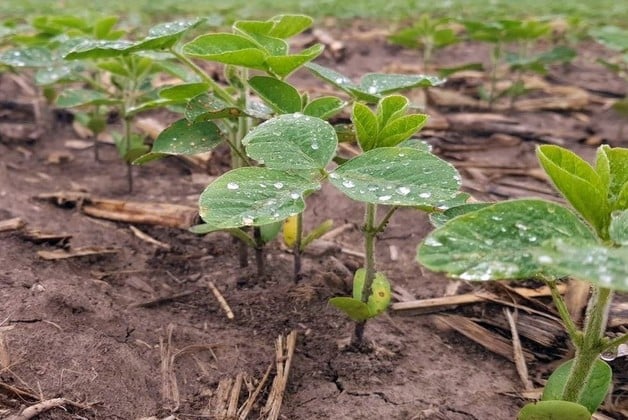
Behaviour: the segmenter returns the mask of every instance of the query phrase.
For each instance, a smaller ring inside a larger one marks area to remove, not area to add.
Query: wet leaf
[[[268,54],[253,41],[241,35],[225,33],[215,33],[200,36],[183,46],[183,52],[188,55],[227,64],[246,67],[256,69],[265,70],[264,64]]]
[[[317,189],[321,186],[316,182],[283,171],[259,167],[246,167],[232,170],[219,177],[204,190],[199,199],[200,217],[214,230],[247,226],[260,226],[284,220],[291,215],[301,213],[305,207],[303,194],[308,191]]]
[[[586,407],[576,403],[565,401],[553,400],[551,401],[542,401],[526,404],[520,411],[516,420],[591,420],[591,415]]]
[[[454,167],[448,163],[429,153],[410,148],[391,147],[373,149],[344,163],[329,175],[330,182],[353,200],[375,204],[409,206],[436,206],[441,202],[452,199],[457,195],[460,184],[460,179]]]
[[[325,96],[313,100],[306,105],[303,110],[303,114],[327,120],[343,110],[347,103],[336,97],[330,96]]]
[[[562,276],[572,276],[579,279],[588,281],[601,287],[624,291],[628,291],[628,248],[624,247],[616,248],[608,248],[589,241],[578,241],[571,238],[555,239],[541,249],[533,250],[537,264],[542,264]]]
[[[614,26],[607,25],[600,28],[596,28],[591,31],[591,35],[600,43],[613,50],[623,52],[628,50],[628,30]]]
[[[270,19],[274,24],[268,34],[268,35],[279,38],[286,39],[296,35],[307,29],[312,25],[313,21],[311,17],[304,15],[290,14],[276,16]]]
[[[186,101],[191,99],[205,92],[209,89],[209,85],[206,83],[184,83],[173,86],[164,88],[159,91],[159,95],[160,97],[174,101]]]
[[[624,148],[612,148],[604,144],[598,149],[596,157],[596,170],[608,192],[608,201],[612,210],[619,210],[628,209],[628,149]]]
[[[129,50],[134,44],[133,42],[125,40],[104,40],[84,39],[67,53],[64,58],[69,60],[82,59],[98,59],[116,57],[122,56],[128,54]]]
[[[253,90],[273,108],[278,114],[288,114],[301,111],[301,98],[297,90],[289,84],[275,78],[266,76],[254,76],[249,80],[249,84]]]
[[[247,154],[252,158],[265,164],[269,168],[287,170],[319,170],[325,168],[331,161],[335,153],[337,145],[337,138],[335,130],[330,124],[323,120],[297,113],[278,116],[252,129],[241,141],[245,145]]]
[[[607,203],[607,193],[602,178],[589,164],[574,153],[558,146],[550,145],[542,145],[537,150],[537,156],[541,165],[552,181],[555,186],[579,213],[600,233],[604,232],[609,222],[609,209]]]
[[[617,244],[623,246],[628,246],[628,210],[623,210],[621,211],[616,211],[611,214],[611,221],[609,229],[609,234],[611,239]]]
[[[130,52],[134,52],[144,50],[152,50],[167,49],[173,46],[184,36],[186,32],[202,23],[206,19],[197,19],[193,20],[184,20],[162,23],[159,24],[149,29],[148,34],[144,39],[138,41],[135,45],[130,48]]]
[[[316,58],[323,52],[324,48],[323,44],[316,44],[296,54],[286,55],[269,56],[266,60],[266,63],[269,71],[281,78],[285,78],[298,68]]]
[[[586,244],[598,244],[594,233],[573,213],[563,206],[541,200],[530,199],[506,201],[456,217],[430,234],[419,247],[417,257],[419,262],[431,270],[445,272],[451,276],[469,280],[528,279],[540,274],[554,276],[561,274],[555,268],[545,265],[543,242],[556,238],[562,238]]]
[[[381,95],[415,87],[430,87],[437,86],[445,82],[444,80],[436,76],[424,75],[387,74],[379,73],[371,73],[364,76],[361,80],[358,90],[371,95]]]
[[[244,112],[238,108],[230,105],[213,95],[214,94],[204,93],[195,97],[189,101],[184,112],[185,118],[192,122],[196,122],[204,120],[228,118],[236,118],[244,114]]]
[[[78,73],[83,70],[83,66],[61,65],[47,67],[38,69],[35,75],[35,81],[37,85],[44,86],[60,83],[65,83],[79,80]]]
[[[452,219],[458,216],[485,208],[493,204],[493,203],[466,203],[448,209],[442,212],[437,212],[430,214],[430,221],[434,227],[440,227]]]
[[[577,403],[585,407],[591,415],[594,413],[604,400],[612,384],[612,370],[610,366],[602,360],[599,359],[595,361],[591,375],[585,386]],[[542,401],[546,401],[561,400],[564,389],[573,363],[573,359],[560,365],[551,375],[548,379],[543,391]]]
[[[42,47],[31,47],[27,48],[10,50],[0,52],[0,63],[12,67],[48,67],[52,64],[53,60],[51,52],[48,48]]]
[[[191,155],[206,152],[212,150],[224,140],[222,133],[216,124],[211,121],[203,121],[191,123],[185,119],[180,119],[161,132],[154,142],[151,152],[175,155]]]
[[[86,105],[107,105],[120,103],[120,100],[115,99],[104,93],[98,91],[86,89],[64,89],[57,98],[56,104],[60,107],[68,108]]]

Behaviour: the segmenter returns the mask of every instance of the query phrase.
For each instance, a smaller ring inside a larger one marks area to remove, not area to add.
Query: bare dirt
[[[274,343],[278,336],[296,329],[298,340],[280,417],[287,419],[513,419],[524,400],[516,396],[522,389],[514,364],[452,331],[442,330],[429,316],[401,317],[393,313],[368,322],[367,335],[376,350],[367,354],[342,350],[340,344],[351,336],[353,325],[326,303],[329,297],[345,294],[351,271],[360,265],[359,257],[338,250],[327,256],[306,256],[304,280],[296,286],[292,281],[291,255],[275,243],[268,247],[266,278],[257,279],[252,256],[250,268],[239,268],[236,246],[227,234],[218,233],[200,237],[185,230],[143,225],[139,229],[172,248],[165,250],[136,237],[126,224],[87,217],[77,207],[64,208],[33,198],[41,193],[76,191],[113,199],[194,205],[207,179],[176,160],[164,160],[135,170],[135,193],[128,194],[124,168],[111,146],[103,146],[103,161],[94,162],[92,150],[67,149],[65,141],[78,138],[68,122],[56,117],[52,128],[35,135],[33,140],[0,138],[0,220],[20,217],[30,229],[69,235],[72,248],[92,246],[111,247],[116,253],[49,261],[42,259],[36,252],[56,249],[61,245],[29,241],[21,230],[0,233],[0,418],[16,413],[40,399],[65,398],[81,405],[64,404],[37,417],[43,419],[135,419],[144,417],[189,419],[216,418],[209,404],[220,380],[245,372],[258,380],[275,360]],[[535,173],[534,146],[550,138],[590,158],[599,142],[626,147],[628,143],[616,137],[621,121],[608,107],[609,101],[626,93],[621,81],[592,61],[599,49],[584,43],[575,64],[554,68],[545,81],[582,88],[589,96],[586,104],[575,110],[504,111],[500,114],[535,130],[544,129],[554,135],[519,135],[474,131],[449,122],[448,127],[429,126],[422,135],[444,157],[461,168],[466,188],[481,200],[551,194],[550,186]],[[425,215],[406,209],[395,216],[378,243],[378,265],[397,286],[416,298],[442,297],[451,281],[422,269],[415,261],[415,249],[430,227]],[[390,47],[381,36],[357,26],[341,38],[346,44],[346,56],[338,62],[326,57],[319,62],[352,76],[393,67],[410,68],[420,65],[419,52]],[[351,227],[333,240],[342,248],[361,252],[360,229],[362,208],[328,187],[310,198],[305,217],[309,226],[331,217],[337,226],[349,223]],[[487,55],[485,47],[463,43],[435,54],[438,64],[456,64]],[[609,416],[620,419],[627,408],[625,363],[614,362],[620,373]],[[0,95],[5,98],[29,98],[11,76],[1,74]],[[428,113],[443,116],[479,111],[465,106],[434,106],[430,99]],[[236,314],[230,321],[206,285],[212,280]],[[546,374],[545,361],[529,365],[533,379]],[[180,351],[165,370],[163,350]],[[315,90],[321,85],[303,74],[296,79]],[[450,89],[469,90],[468,83],[453,78]],[[210,173],[225,169],[217,152]],[[1,116],[5,122],[20,123],[9,109]],[[160,297],[172,298],[141,306]],[[65,158],[53,164],[59,151]]]

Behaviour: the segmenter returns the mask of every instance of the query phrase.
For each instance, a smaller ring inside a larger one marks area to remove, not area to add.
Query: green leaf
[[[409,99],[402,95],[390,95],[383,98],[379,103],[377,109],[378,122],[380,127],[384,127],[391,121],[405,114],[406,111],[409,104]]]
[[[304,114],[326,120],[338,114],[346,105],[347,103],[336,97],[330,96],[317,98],[311,101],[304,107],[303,112]]]
[[[303,65],[309,62],[319,56],[323,52],[324,48],[323,44],[316,44],[296,54],[275,56],[269,56],[266,61],[268,68],[271,72],[279,77],[284,78]]]
[[[516,420],[591,420],[591,415],[586,407],[576,403],[565,401],[553,400],[551,401],[542,401],[526,404],[520,411]]]
[[[628,50],[628,30],[614,26],[604,26],[604,27],[593,29],[590,34],[600,43],[613,50],[623,52]]]
[[[547,243],[545,247],[534,250],[536,262],[563,276],[572,276],[595,284],[601,287],[619,290],[628,291],[628,248],[624,247],[616,248],[608,248],[589,241],[581,241],[559,238]]]
[[[83,70],[83,66],[60,65],[58,66],[52,66],[38,69],[35,75],[35,81],[38,86],[45,86],[60,83],[74,82],[79,80],[78,73]]]
[[[308,63],[305,67],[313,73],[318,77],[322,79],[344,91],[350,93],[352,89],[356,89],[357,87],[349,78],[333,70],[320,65],[315,63]]]
[[[64,57],[66,60],[85,59],[98,59],[116,57],[128,54],[130,48],[134,46],[133,42],[125,40],[103,40],[85,39],[69,51]]]
[[[368,305],[360,300],[349,297],[334,297],[329,300],[330,304],[343,312],[352,320],[356,322],[361,322],[371,318],[371,316]]]
[[[609,234],[611,239],[617,244],[623,246],[628,246],[628,210],[623,210],[621,211],[616,211],[611,214],[611,221],[609,229]]]
[[[597,151],[596,170],[600,176],[603,184],[608,190],[608,200],[610,204],[611,210],[619,210],[628,209],[628,196],[625,192],[628,182],[628,149],[624,148],[612,148],[606,145],[602,145]]]
[[[582,392],[578,403],[586,408],[590,414],[594,413],[604,400],[612,384],[612,369],[604,360],[597,359],[594,364],[592,372]],[[542,401],[561,400],[564,388],[574,361],[572,359],[560,365],[552,374],[548,379],[543,392]]]
[[[94,23],[93,30],[93,34],[96,39],[111,39],[112,31],[114,27],[118,22],[119,18],[116,16],[108,16],[99,19]]]
[[[363,289],[366,277],[366,270],[363,268],[359,268],[354,275],[352,289],[352,295],[354,299],[361,301],[363,292]]]
[[[264,244],[268,243],[274,240],[279,234],[283,225],[283,221],[279,221],[277,222],[261,226],[260,227],[260,233],[261,239]]]
[[[297,214],[303,211],[305,207],[303,196],[305,192],[317,189],[321,186],[316,182],[283,171],[259,167],[245,167],[232,170],[219,177],[204,190],[199,199],[200,215],[203,220],[215,230],[253,225],[260,226],[283,220],[293,214]]]
[[[254,128],[241,140],[246,149],[248,156],[265,164],[268,168],[299,171],[308,170],[312,171],[323,169],[328,165],[335,154],[337,143],[337,137],[334,128],[324,120],[297,113],[278,116],[265,122]]]
[[[276,16],[270,19],[274,24],[268,35],[279,38],[286,39],[298,34],[309,28],[313,24],[313,19],[307,15],[288,14]]]
[[[392,147],[397,145],[410,137],[423,127],[427,120],[427,115],[421,114],[412,114],[397,118],[387,124],[381,131],[378,136],[377,147]]]
[[[164,88],[159,91],[159,95],[161,98],[168,99],[174,101],[186,101],[198,96],[209,89],[209,85],[206,83],[185,83],[177,85]]]
[[[115,99],[102,92],[86,89],[64,89],[57,98],[56,105],[64,108],[68,108],[86,105],[107,105],[120,103],[120,100]]]
[[[542,145],[537,150],[537,156],[541,165],[552,181],[555,186],[571,204],[596,230],[602,236],[609,223],[609,211],[607,203],[607,195],[603,180],[589,164],[574,153],[558,146],[550,145]]]
[[[48,48],[42,47],[29,47],[31,48],[15,49],[0,52],[0,63],[11,67],[15,67],[19,68],[24,67],[46,67],[50,66],[53,60],[51,52]]]
[[[414,138],[410,138],[402,142],[397,145],[399,147],[404,147],[413,148],[422,151],[427,152],[431,152],[432,150],[432,145],[427,142],[426,141]]]
[[[391,147],[373,149],[344,163],[329,175],[330,182],[353,200],[376,204],[407,206],[436,206],[440,203],[452,199],[457,195],[460,184],[460,178],[454,167],[450,164],[429,153],[410,148]]]
[[[357,139],[363,151],[368,151],[377,147],[377,142],[379,131],[379,125],[377,116],[373,113],[369,107],[359,102],[355,102],[354,105],[352,115],[352,121],[355,127]]]
[[[294,87],[287,83],[272,77],[264,76],[254,76],[249,80],[249,84],[253,90],[273,108],[278,114],[288,114],[301,111],[301,98],[298,92]]]
[[[184,35],[188,31],[196,27],[206,19],[196,19],[194,20],[184,20],[162,23],[159,24],[149,29],[148,34],[145,38],[137,42],[130,50],[132,52],[147,50],[156,50],[172,48]]]
[[[216,124],[210,121],[203,121],[192,123],[185,119],[180,119],[161,132],[154,142],[151,152],[175,155],[191,155],[206,152],[212,150],[224,140],[223,136],[220,130]]]
[[[369,296],[367,304],[371,317],[374,317],[386,311],[390,303],[392,296],[390,283],[384,274],[376,271],[371,288],[372,293]]]
[[[597,240],[592,231],[573,213],[563,206],[542,200],[530,199],[506,201],[456,217],[430,234],[419,247],[417,257],[419,262],[430,270],[444,272],[454,277],[470,280],[528,279],[541,274],[555,276],[559,274],[557,270],[543,264],[544,258],[535,256],[536,251],[543,250],[542,243],[549,239],[560,238],[577,241],[584,244],[596,244]]]
[[[434,227],[439,228],[452,219],[458,216],[475,211],[480,210],[493,204],[491,203],[466,203],[448,209],[444,211],[431,213],[429,217],[431,222]]]
[[[236,118],[244,114],[244,112],[238,108],[230,105],[213,95],[214,94],[204,93],[195,97],[189,101],[184,112],[185,118],[192,122],[214,119],[231,118]]]
[[[263,70],[265,69],[264,63],[268,54],[253,41],[241,35],[225,33],[210,34],[202,35],[183,46],[183,52],[188,55],[227,64]]]
[[[379,73],[371,73],[365,75],[361,80],[359,87],[360,91],[373,95],[385,94],[415,87],[431,87],[440,85],[446,81],[436,76],[424,75],[387,74]]]

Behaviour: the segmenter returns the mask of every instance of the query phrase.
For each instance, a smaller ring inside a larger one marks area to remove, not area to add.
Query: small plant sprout
[[[616,74],[624,80],[628,86],[628,30],[612,26],[606,26],[590,31],[595,40],[615,52],[615,55],[608,59],[598,59],[597,61]],[[616,100],[613,104],[613,109],[625,119],[619,126],[616,140],[621,141],[623,137],[624,128],[628,119],[628,96],[624,96],[624,98]]]
[[[410,27],[402,29],[389,36],[389,41],[407,48],[414,48],[422,50],[422,61],[423,71],[428,71],[431,65],[431,61],[434,50],[448,46],[457,43],[459,39],[456,33],[451,27],[449,19],[434,19],[425,13]]]
[[[364,333],[366,321],[384,312],[390,303],[390,284],[385,275],[376,269],[375,248],[377,235],[383,231],[393,214],[401,207],[412,207],[431,212],[445,206],[459,195],[460,178],[453,167],[430,153],[424,144],[408,141],[426,122],[427,116],[422,114],[407,114],[408,99],[400,95],[392,95],[381,98],[374,113],[366,104],[355,102],[352,113],[352,119],[358,141],[363,153],[339,166],[329,174],[329,181],[351,199],[365,203],[364,234],[365,262],[364,267],[355,273],[352,296],[331,298],[330,303],[344,312],[356,323],[352,343],[355,348],[364,348]],[[386,206],[387,211],[381,219],[377,218],[378,206]]]
[[[539,279],[550,287],[554,303],[575,350],[575,357],[558,368],[549,378],[540,402],[526,405],[519,414],[519,419],[589,419],[603,401],[611,385],[612,373],[608,364],[599,358],[602,353],[615,354],[619,346],[628,342],[628,334],[623,333],[613,338],[605,336],[606,323],[613,290],[628,291],[628,149],[602,146],[598,149],[595,165],[591,165],[570,151],[554,145],[543,145],[536,150],[540,163],[556,188],[576,211],[559,204],[538,199],[523,199],[455,208],[443,212],[443,224],[430,234],[418,248],[418,261],[431,270],[444,272],[451,276],[474,281]],[[557,281],[567,276],[590,282],[592,291],[583,327],[579,329],[570,316],[565,303],[556,286]]]

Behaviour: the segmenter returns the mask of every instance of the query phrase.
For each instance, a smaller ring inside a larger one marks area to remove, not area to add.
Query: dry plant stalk
[[[296,345],[297,333],[293,329],[286,338],[279,336],[276,342],[276,375],[273,381],[272,387],[266,405],[262,411],[262,415],[267,415],[266,420],[277,420],[279,416],[283,398],[288,379],[289,372],[291,365],[294,352]]]
[[[513,349],[513,356],[516,368],[524,387],[525,392],[534,389],[533,385],[529,379],[527,367],[517,327],[515,318],[517,314],[513,315],[511,311],[507,308],[504,308],[504,312],[508,321],[511,330]]]
[[[228,319],[234,319],[234,314],[226,300],[220,292],[216,287],[212,281],[208,281],[208,286],[214,296],[218,302],[225,313]]]

